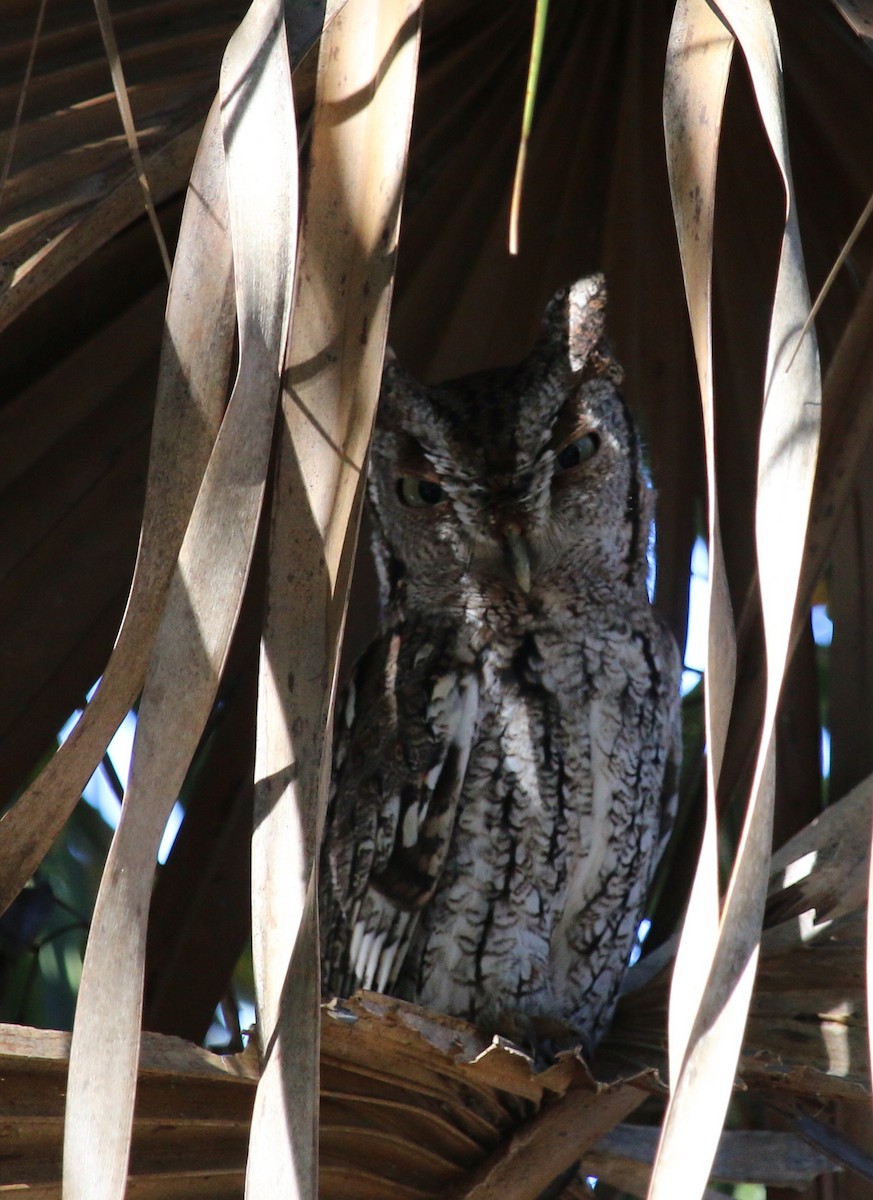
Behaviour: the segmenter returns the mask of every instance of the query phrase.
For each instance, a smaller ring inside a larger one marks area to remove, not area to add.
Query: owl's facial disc
[[[438,545],[444,548],[449,578],[457,586],[468,569],[478,584],[527,597],[534,591],[544,565],[567,560],[567,536],[577,543],[577,532],[569,533],[567,520],[553,526],[549,493],[567,495],[587,486],[593,459],[602,457],[602,438],[595,420],[587,413],[580,415],[577,403],[567,403],[550,435],[537,449],[481,439],[473,471],[446,470],[447,462],[464,458],[457,450],[454,457],[405,432],[395,433],[387,468],[393,477],[393,490],[410,538],[408,548],[414,555],[423,534],[432,554]]]

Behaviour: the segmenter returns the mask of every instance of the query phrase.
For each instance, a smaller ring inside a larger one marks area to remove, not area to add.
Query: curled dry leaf
[[[207,152],[198,159],[202,174],[227,183],[239,340],[239,366],[234,389],[203,478],[179,554],[146,677],[126,799],[101,882],[85,960],[72,1043],[65,1133],[64,1196],[72,1200],[119,1200],[125,1191],[135,1088],[147,914],[159,839],[209,713],[240,604],[263,496],[288,316],[296,237],[296,150],[289,66],[283,25],[271,3],[255,3],[227,49],[222,70],[222,141],[216,136],[206,139]],[[191,190],[201,192],[199,174]],[[179,303],[197,302],[186,294]]]
[[[766,706],[758,760],[746,819],[715,943],[711,942],[704,986],[694,991],[700,1002],[688,1036],[681,1025],[682,1066],[674,1079],[650,1193],[653,1200],[674,1194],[680,1186],[689,1197],[703,1194],[731,1091],[756,968],[770,854],[775,778],[775,718],[786,662],[817,453],[820,410],[820,385],[817,350],[811,332],[797,348],[797,339],[810,309],[787,148],[780,52],[774,19],[767,1],[753,5],[724,3],[718,11],[745,54],[761,118],[785,184],[785,222],[769,337],[758,467],[756,516],[757,550],[767,657]]]
[[[698,372],[705,442],[710,560],[707,661],[704,679],[707,789],[707,812],[704,836],[673,976],[670,1011],[670,1077],[678,1079],[695,1016],[705,989],[718,929],[718,875],[715,797],[728,730],[736,664],[736,644],[722,548],[716,485],[711,294],[716,171],[724,97],[735,40],[705,1],[692,0],[676,5],[665,73],[664,111],[671,193]]]
[[[139,694],[166,597],[170,578],[213,445],[224,408],[235,321],[225,192],[221,175],[209,166],[218,151],[219,126],[215,112],[207,128],[195,172],[197,187],[190,192],[180,235],[180,247],[170,289],[153,427],[149,473],[138,556],[122,626],[98,688],[70,737],[0,822],[0,911],[5,910],[33,873],[65,823],[115,731]],[[196,306],[187,303],[190,295],[199,297]]]
[[[394,0],[378,4],[352,0],[322,37],[294,324],[289,345],[271,529],[270,573],[261,661],[253,852],[253,946],[264,1071],[255,1106],[245,1194],[253,1200],[277,1195],[315,1197],[317,1176],[317,1141],[319,961],[315,871],[330,765],[332,707],[349,580],[357,539],[364,467],[380,384],[417,68],[420,16],[419,0]]]

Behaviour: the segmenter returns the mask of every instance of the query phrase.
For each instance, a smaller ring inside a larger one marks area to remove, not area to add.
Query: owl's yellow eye
[[[415,508],[431,507],[440,503],[445,499],[445,493],[442,487],[434,481],[414,476],[403,476],[397,482],[397,490],[399,498],[404,505]]]
[[[587,433],[566,444],[556,456],[556,464],[560,470],[568,470],[579,465],[592,458],[596,453],[600,444],[600,438],[594,433]]]

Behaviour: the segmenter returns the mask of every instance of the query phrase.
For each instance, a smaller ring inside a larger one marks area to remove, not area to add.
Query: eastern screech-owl
[[[622,375],[604,336],[605,284],[597,275],[557,294],[547,308],[540,340],[519,367],[480,372],[436,387],[421,386],[388,362],[370,458],[369,495],[382,597],[382,632],[363,658],[338,714],[333,783],[321,862],[323,985],[326,995],[349,995],[358,987],[383,991],[503,1032],[556,1021],[570,1026],[591,1049],[611,1019],[658,851],[673,813],[679,741],[679,660],[675,643],[650,606],[646,585],[653,500],[635,427],[619,389]]]

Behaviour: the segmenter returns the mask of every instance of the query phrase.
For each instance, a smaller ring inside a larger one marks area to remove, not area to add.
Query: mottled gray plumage
[[[557,294],[546,311],[540,340],[519,367],[481,372],[437,387],[424,387],[388,363],[370,461],[369,492],[383,604],[382,633],[364,657],[337,717],[334,775],[321,864],[323,990],[333,996],[373,987],[508,1033],[543,1020],[565,1022],[591,1048],[610,1021],[657,854],[672,817],[679,750],[679,659],[675,644],[650,606],[645,585],[653,502],[634,425],[620,392],[621,372],[604,337],[605,286],[597,275]]]

